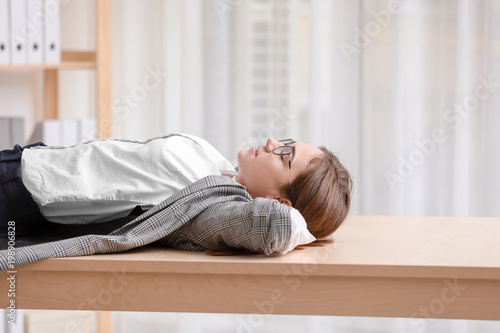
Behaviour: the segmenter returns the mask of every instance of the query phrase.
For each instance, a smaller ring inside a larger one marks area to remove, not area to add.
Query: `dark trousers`
[[[0,234],[6,234],[7,230],[14,231],[16,236],[23,236],[29,234],[30,231],[47,222],[41,213],[37,205],[34,201],[31,195],[24,185],[19,175],[21,164],[22,151],[27,148],[38,146],[46,146],[41,142],[22,147],[16,144],[13,149],[0,151]],[[11,226],[15,226],[15,228],[7,228]]]

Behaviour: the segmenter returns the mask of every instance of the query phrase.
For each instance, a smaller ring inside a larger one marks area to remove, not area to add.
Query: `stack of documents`
[[[37,124],[33,133],[28,143],[43,142],[50,146],[70,146],[93,140],[97,138],[97,124],[96,119],[83,119],[79,120],[46,120]]]
[[[23,118],[0,118],[0,150],[8,149],[12,149],[15,144],[24,145],[24,122]]]
[[[60,38],[60,10],[59,1],[51,0],[0,0],[0,65],[51,64],[55,64],[59,63],[61,59]]]

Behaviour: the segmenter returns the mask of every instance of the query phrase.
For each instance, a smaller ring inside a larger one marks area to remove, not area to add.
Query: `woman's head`
[[[294,207],[299,210],[307,222],[309,231],[317,238],[323,238],[333,233],[345,219],[350,207],[350,195],[352,187],[352,181],[349,173],[340,162],[337,157],[325,148],[298,142],[293,143],[294,155],[292,159],[291,168],[289,168],[289,156],[280,156],[273,153],[274,148],[284,145],[271,137],[264,146],[238,152],[238,159],[239,173],[236,179],[239,183],[247,187],[247,190],[252,197],[266,197]]]
[[[351,176],[336,156],[324,147],[318,147],[324,153],[310,162],[308,169],[297,176],[293,181],[291,185],[285,185],[282,190],[292,202],[294,207],[300,211],[307,223],[309,231],[318,239],[326,237],[332,234],[343,222],[347,216],[350,208],[352,185]]]
[[[239,171],[236,180],[241,184],[246,186],[247,190],[252,197],[263,197],[271,199],[275,199],[285,204],[292,205],[291,201],[285,196],[282,190],[284,185],[290,183],[290,179],[294,179],[301,173],[306,170],[313,158],[322,155],[322,151],[317,147],[309,144],[298,142],[293,142],[294,151],[291,165],[289,162],[290,156],[282,156],[274,154],[273,151],[284,144],[270,137],[264,146],[253,147],[247,150],[241,150],[238,154],[238,163]]]

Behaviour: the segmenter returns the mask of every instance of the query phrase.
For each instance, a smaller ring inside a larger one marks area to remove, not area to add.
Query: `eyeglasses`
[[[283,158],[283,156],[289,156],[289,160],[288,162],[289,166],[289,170],[290,184],[291,186],[291,163],[293,159],[295,150],[295,147],[290,145],[296,142],[292,139],[283,139],[285,140],[280,140],[278,141],[284,145],[280,146],[273,149],[273,154],[280,156]]]

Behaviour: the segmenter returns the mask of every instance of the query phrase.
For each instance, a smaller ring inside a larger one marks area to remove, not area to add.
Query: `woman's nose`
[[[266,147],[268,148],[268,151],[272,151],[275,148],[283,144],[280,143],[280,142],[275,139],[270,137],[268,139],[266,143]]]

